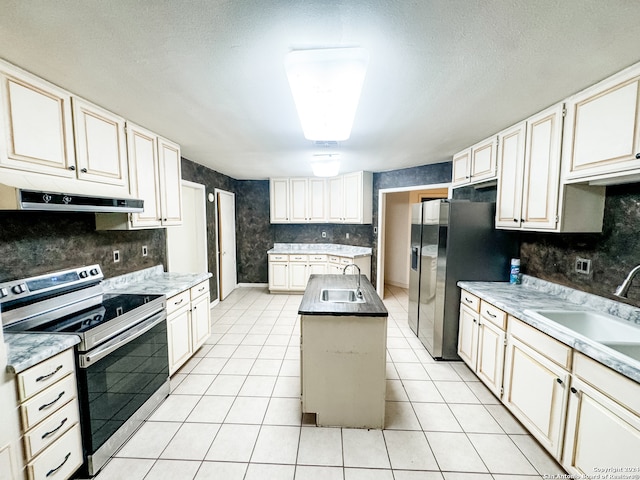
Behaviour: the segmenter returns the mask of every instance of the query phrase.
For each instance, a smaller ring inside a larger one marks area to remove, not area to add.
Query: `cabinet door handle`
[[[88,172],[87,168],[82,168],[81,171],[82,173],[86,173]]]
[[[559,378],[556,378],[556,382],[561,385],[563,384],[563,380]]]
[[[636,159],[640,159],[640,152],[636,154],[635,157]]]
[[[57,471],[66,463],[69,458],[71,454],[71,452],[69,452],[65,457],[62,463],[57,467],[47,472],[46,477],[48,477]]]
[[[571,393],[576,394],[578,393],[578,390],[576,388],[572,387],[570,389]]]
[[[476,321],[478,320],[474,318],[473,321],[473,323],[479,323]]]
[[[68,418],[66,416],[61,422],[59,426],[52,430],[43,434],[41,438],[44,439],[54,434],[63,427],[63,425],[67,422]]]
[[[60,364],[54,371],[48,374],[37,377],[35,381],[37,382],[50,378],[63,368],[62,364],[61,366]]]
[[[518,219],[514,218],[513,220],[514,222],[518,222]]]
[[[65,394],[65,393],[64,389],[58,396],[58,397],[49,403],[41,405],[38,410],[41,411],[51,406],[61,399]]]
[[[72,165],[67,168],[70,169],[68,170],[75,171],[76,167]]]

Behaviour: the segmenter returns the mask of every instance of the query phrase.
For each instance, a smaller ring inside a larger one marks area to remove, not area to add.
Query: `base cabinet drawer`
[[[76,397],[76,382],[75,375],[68,375],[66,377],[42,392],[22,404],[20,407],[24,430],[28,430],[34,426],[39,422]]]
[[[80,428],[79,424],[78,423],[39,455],[31,462],[27,464],[28,480],[63,480],[68,478],[79,468],[83,461]]]
[[[74,371],[74,358],[72,349],[68,349],[44,361],[39,363],[19,374],[17,378],[18,382],[19,396],[20,400],[24,400],[41,391],[64,377]]]
[[[60,437],[73,426],[79,422],[79,411],[77,399],[74,399],[35,427],[24,434],[24,438],[25,454],[27,458],[34,457]]]

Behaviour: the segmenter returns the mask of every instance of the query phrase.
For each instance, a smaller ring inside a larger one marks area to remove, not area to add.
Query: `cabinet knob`
[[[640,152],[636,154],[635,157],[636,159],[640,159]]]
[[[571,393],[576,394],[578,393],[578,390],[576,388],[572,387],[570,389]]]
[[[73,171],[77,168],[76,167],[72,165],[67,168],[72,171]]]
[[[518,222],[518,219],[514,218],[513,220],[514,222]]]
[[[82,168],[81,171],[82,173],[86,173],[88,172],[87,168]]]
[[[563,380],[559,378],[556,378],[556,382],[561,385],[563,384]]]

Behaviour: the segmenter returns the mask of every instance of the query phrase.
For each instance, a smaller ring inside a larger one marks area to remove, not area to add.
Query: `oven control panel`
[[[80,287],[84,284],[91,284],[100,282],[104,277],[100,267],[98,264],[88,266],[80,267],[12,281],[0,284],[0,304],[20,299],[27,299],[35,295],[40,296],[49,292],[74,287]]]

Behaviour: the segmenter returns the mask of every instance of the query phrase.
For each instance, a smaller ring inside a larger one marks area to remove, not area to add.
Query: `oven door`
[[[87,352],[79,354],[78,378],[83,441],[89,475],[94,475],[129,437],[168,394],[168,356],[166,312],[162,310],[107,342]]]

